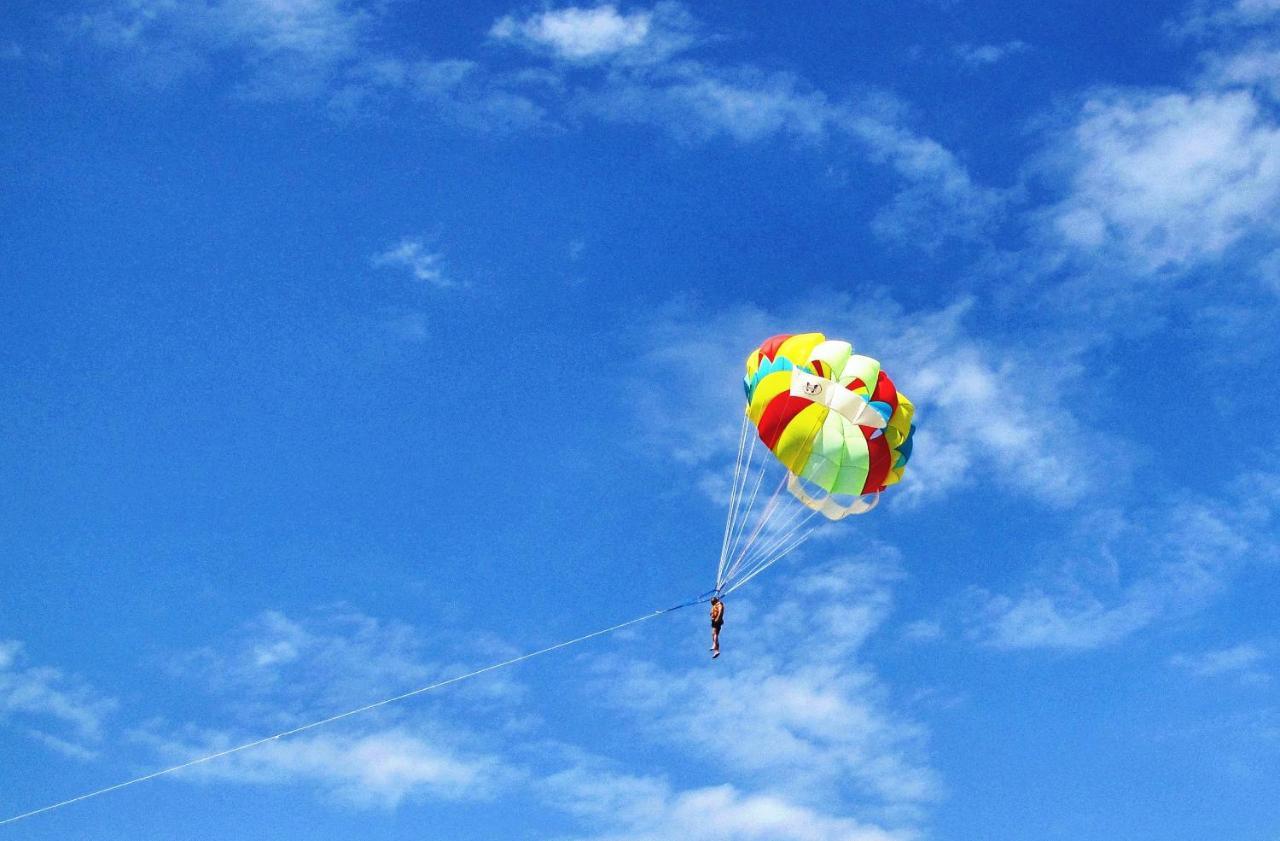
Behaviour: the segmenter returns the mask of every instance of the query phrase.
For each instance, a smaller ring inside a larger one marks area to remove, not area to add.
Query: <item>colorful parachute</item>
[[[911,453],[914,405],[897,390],[876,359],[856,354],[848,342],[829,340],[821,333],[772,336],[748,356],[746,370],[747,413],[760,438],[796,479],[789,483],[792,491],[801,501],[832,519],[869,510],[875,503],[860,500],[842,506],[830,497],[876,495],[900,480]],[[811,494],[805,485],[815,486],[826,493],[820,498]]]
[[[745,384],[747,404],[731,491],[715,592],[729,593],[802,544],[813,530],[810,520],[819,513],[832,520],[870,511],[886,488],[901,480],[912,449],[914,405],[898,391],[875,359],[855,354],[850,343],[828,339],[821,333],[771,336],[747,357]],[[784,473],[776,488],[757,505],[765,475],[775,470]],[[753,472],[756,439],[771,452],[760,459]],[[784,489],[801,504],[787,505]]]

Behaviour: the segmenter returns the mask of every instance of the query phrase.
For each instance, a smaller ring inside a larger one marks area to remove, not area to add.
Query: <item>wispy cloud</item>
[[[904,639],[914,642],[930,642],[943,638],[943,628],[940,622],[933,620],[916,620],[906,624],[901,631]]]
[[[370,259],[374,267],[405,269],[416,279],[430,284],[438,288],[449,288],[459,285],[445,273],[443,255],[439,252],[428,249],[423,240],[417,237],[406,237]]]
[[[1061,396],[1082,373],[1074,350],[1066,343],[1001,344],[993,338],[981,339],[966,325],[974,301],[966,299],[938,311],[918,313],[896,312],[891,323],[907,326],[895,329],[887,322],[876,336],[900,367],[897,382],[922,409],[917,432],[924,453],[913,483],[902,487],[908,499],[925,497],[989,481],[1056,505],[1071,504],[1096,487],[1080,467],[1083,422]],[[1123,483],[1124,465],[1120,458],[1114,460],[1112,482]]]
[[[269,610],[213,643],[174,659],[172,670],[178,678],[199,680],[211,693],[232,699],[238,713],[250,722],[273,721],[295,726],[307,715],[332,712],[371,701],[374,695],[393,694],[465,671],[474,660],[510,652],[505,646],[483,637],[464,642],[428,636],[408,624],[380,620],[341,605],[310,612],[300,618]],[[481,683],[461,687],[448,697],[461,698],[474,707],[502,703],[520,696],[522,689],[506,675],[497,675]]]
[[[874,221],[873,230],[889,239],[909,243],[915,248],[934,248],[948,240],[983,239],[1001,214],[1006,198],[1003,191],[978,184],[958,158],[938,142],[911,129],[903,118],[904,110],[892,97],[879,94],[838,101],[794,72],[768,71],[749,65],[733,66],[684,59],[641,71],[612,72],[593,85],[578,85],[574,105],[601,119],[627,124],[654,125],[684,143],[702,143],[723,137],[741,143],[756,143],[778,138],[790,139],[819,148],[832,143],[844,153],[890,167],[905,183]]]
[[[655,125],[683,142],[705,142],[720,136],[746,143],[781,136],[816,142],[828,136],[838,115],[826,96],[790,72],[767,72],[751,66],[723,68],[686,60],[657,70],[608,76],[598,85],[579,88],[577,104],[604,120],[630,124]]]
[[[675,838],[710,841],[728,838],[768,841],[903,841],[916,837],[915,831],[891,831],[846,817],[839,816],[768,793],[747,793],[729,784],[682,790],[676,788],[662,778],[639,776],[585,766],[561,773],[546,781],[545,788],[558,806],[597,826],[596,832],[575,837],[580,841],[664,841]]]
[[[1248,682],[1262,682],[1267,680],[1267,675],[1259,667],[1266,658],[1266,653],[1255,644],[1245,643],[1224,649],[1174,655],[1169,661],[1170,665],[1198,678],[1214,678],[1226,676],[1237,677]]]
[[[477,63],[456,60],[414,63],[407,77],[407,87],[410,97],[444,122],[474,131],[504,133],[526,130],[556,131],[560,128],[555,117],[538,99],[558,89],[561,83],[557,76],[533,71],[495,73]]]
[[[1206,77],[1217,87],[1223,88],[1244,87],[1256,88],[1272,100],[1280,100],[1280,43],[1272,41],[1256,41],[1235,52],[1224,54],[1211,54],[1205,57]]]
[[[956,46],[952,52],[966,65],[972,68],[985,67],[999,62],[1012,56],[1027,52],[1031,47],[1025,42],[1018,39],[996,44],[980,44],[964,43]]]
[[[84,682],[53,667],[27,665],[22,643],[12,640],[0,640],[0,722],[7,722],[48,747],[69,756],[82,759],[93,757],[102,738],[105,720],[119,706],[115,700],[102,694]]]
[[[232,78],[236,96],[254,100],[308,100],[318,102],[337,119],[350,120],[416,107],[419,114],[471,130],[498,132],[523,130],[558,131],[587,119],[658,127],[680,142],[700,143],[722,138],[745,144],[785,138],[817,146],[835,138],[842,144],[837,154],[858,156],[891,167],[906,184],[876,219],[876,232],[916,247],[985,236],[1006,201],[1003,192],[978,184],[955,154],[908,126],[903,110],[884,94],[837,100],[793,72],[767,70],[751,64],[692,60],[683,54],[699,46],[699,24],[682,4],[669,2],[623,10],[612,4],[552,8],[500,17],[490,28],[491,40],[522,47],[532,64],[498,71],[492,63],[460,58],[426,59],[390,45],[384,36],[387,8],[379,4],[326,0],[242,0],[214,5],[169,3],[164,0],[118,0],[75,20],[74,29],[120,59],[136,80],[162,87],[197,78],[219,85]],[[401,259],[420,260],[427,255],[420,250]]]
[[[366,808],[393,808],[410,799],[466,800],[487,799],[508,781],[509,769],[497,757],[456,746],[457,737],[440,726],[401,725],[354,734],[327,733],[276,741],[183,772],[185,779],[202,782],[230,782],[256,785],[311,784],[343,804]],[[167,761],[176,762],[225,749],[245,738],[224,732],[185,731],[167,735],[154,726],[133,733],[135,741],[148,745]]]
[[[372,6],[363,6],[342,0],[233,0],[221,3],[175,3],[165,0],[119,0],[70,21],[76,31],[121,57],[133,78],[143,83],[165,85],[210,72],[218,62],[231,62],[238,70],[237,94],[246,98],[264,100],[314,98],[327,91],[346,65],[362,56],[370,27],[377,16]]]
[[[1232,0],[1226,3],[1219,0],[1196,0],[1189,4],[1185,13],[1167,24],[1166,28],[1169,33],[1179,38],[1199,38],[1220,34],[1225,30],[1247,29],[1268,24],[1280,15],[1280,5],[1273,0]]]
[[[428,318],[425,313],[413,311],[396,314],[385,320],[384,325],[390,335],[399,340],[410,343],[420,343],[426,340],[430,334]]]
[[[1015,649],[1046,648],[1084,650],[1111,645],[1158,621],[1198,610],[1224,589],[1245,561],[1272,558],[1277,550],[1268,538],[1274,513],[1269,504],[1255,499],[1245,505],[1229,496],[1218,503],[1175,500],[1162,510],[1137,511],[1132,518],[1115,516],[1110,524],[1097,522],[1105,514],[1093,511],[1094,523],[1085,523],[1080,536],[1060,547],[1068,557],[1016,596],[996,595],[977,588],[971,593],[975,614],[971,617],[975,634],[991,646]]]
[[[509,656],[511,649],[485,636],[458,642],[430,636],[404,623],[377,619],[340,605],[295,617],[269,610],[211,644],[174,659],[173,676],[204,691],[236,724],[215,728],[151,720],[131,729],[131,741],[148,749],[163,763],[177,763],[261,738],[263,726],[285,730],[467,671],[474,659]],[[183,772],[191,781],[270,785],[303,782],[314,786],[326,797],[357,807],[394,808],[404,801],[484,799],[512,785],[522,772],[502,756],[500,742],[493,736],[511,723],[525,690],[508,675],[499,674],[441,695],[430,708],[395,706],[369,711],[343,727],[319,730],[262,745]],[[470,730],[465,713],[486,716],[483,732]]]

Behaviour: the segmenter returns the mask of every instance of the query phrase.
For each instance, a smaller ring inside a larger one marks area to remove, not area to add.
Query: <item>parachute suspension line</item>
[[[810,511],[807,515],[801,518],[786,531],[779,536],[770,540],[764,548],[753,554],[749,561],[741,565],[740,577],[726,593],[736,590],[771,565],[792,552],[807,540],[815,530],[815,527],[805,528],[818,511]]]
[[[775,521],[775,511],[789,497],[785,492],[787,477],[785,473],[771,496],[769,503],[760,514],[758,523],[749,540],[739,549],[726,577],[731,580],[740,574],[743,568],[758,550],[758,546],[762,541],[767,543],[780,532],[786,532],[807,509],[797,505],[792,507],[781,519]]]
[[[726,582],[732,579],[737,573],[743,559],[755,543],[765,526],[772,516],[777,506],[780,495],[785,487],[785,475],[782,480],[770,495],[768,501],[757,515],[755,525],[750,535],[742,545],[734,550],[734,558],[726,570],[724,577]]]
[[[773,514],[777,507],[777,495],[781,493],[781,488],[775,489],[768,503],[760,514],[758,524],[748,540],[743,544],[733,561],[728,574],[728,580],[732,580],[739,576],[746,559],[750,557],[759,541],[765,526],[771,525]]]
[[[748,417],[744,414],[741,427],[731,487],[729,510],[725,525],[724,535],[722,539],[722,548],[717,571],[717,588],[722,582],[722,575],[729,552],[731,534],[733,530],[734,522],[738,514],[738,507],[741,497],[741,493],[745,486],[747,475],[747,471],[743,469],[743,454],[750,425]]]
[[[378,701],[233,747],[192,759],[176,765],[7,818],[0,819],[0,827],[176,772],[292,736],[457,683],[546,654],[593,639],[683,608],[705,603],[717,591],[713,591],[686,602],[654,611],[612,626],[530,652]]]
[[[737,528],[728,549],[727,557],[732,557],[736,554],[748,521],[750,513],[755,507],[755,498],[760,494],[760,485],[764,480],[764,475],[770,465],[766,457],[760,463],[759,470],[755,470],[755,486],[751,490],[751,498],[746,501],[746,507],[742,509],[742,514],[737,522]],[[755,454],[755,446],[759,439],[752,436],[751,441],[751,454]],[[748,459],[748,472],[751,468],[750,453]],[[723,581],[717,581],[717,584],[723,584]]]
[[[772,558],[776,552],[790,541],[799,529],[799,524],[784,532],[771,538],[768,543],[764,544],[749,556],[743,560],[735,577],[739,579],[754,572],[758,566]]]
[[[755,504],[768,467],[768,460],[763,458],[756,473],[756,478],[751,495],[745,507],[741,511],[726,557],[733,557],[738,553],[741,540],[751,513],[754,509]],[[717,587],[722,586],[732,574],[726,570],[721,570],[717,577]],[[752,453],[754,453],[757,439],[753,435],[752,444]],[[750,456],[749,458],[747,471],[750,469]]]
[[[777,516],[779,508],[791,499],[787,489],[788,473],[784,471],[780,481],[757,511],[761,487],[773,461],[764,454],[753,474],[756,447],[761,443],[752,430],[749,417],[744,415],[730,488],[729,505],[717,569],[715,589],[707,595],[720,595],[732,592],[804,543],[815,529],[804,529],[819,511],[801,502],[794,503],[783,516]],[[748,482],[752,484],[750,495],[746,491]]]
[[[749,425],[748,430],[749,441],[746,452],[746,460],[741,472],[742,476],[737,508],[734,514],[734,530],[725,554],[726,566],[735,553],[737,545],[740,541],[754,507],[761,482],[768,465],[768,458],[762,458],[759,462],[759,467],[755,468],[756,478],[750,497],[743,504],[743,492],[751,477],[759,440]],[[749,422],[749,418],[744,415],[744,420]]]
[[[792,477],[787,469],[760,515],[748,540],[738,548],[736,542],[731,551],[732,562],[717,578],[717,588],[721,589],[730,581],[736,582],[729,591],[738,588],[765,567],[772,565],[807,539],[812,530],[793,543],[787,543],[819,512],[787,486]],[[776,522],[772,521],[781,500],[795,497],[797,502]],[[805,434],[806,439],[812,439],[822,428],[822,421],[815,419]]]
[[[793,541],[779,552],[768,558],[746,574],[725,592],[730,593],[740,588],[769,567],[796,549],[808,539],[815,529],[809,529]]]

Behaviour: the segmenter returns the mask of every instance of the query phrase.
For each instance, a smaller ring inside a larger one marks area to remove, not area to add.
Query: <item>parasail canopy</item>
[[[771,336],[747,356],[745,376],[746,408],[716,589],[728,593],[796,547],[812,532],[809,521],[818,513],[833,521],[872,510],[883,491],[901,480],[912,451],[914,406],[873,358],[854,353],[852,345],[817,332]],[[766,499],[759,510],[754,509],[764,475],[772,464],[779,465],[784,473],[773,495]],[[762,458],[748,499],[756,440],[772,454]],[[789,508],[779,496],[784,487],[800,505]],[[755,432],[748,447],[749,428]]]

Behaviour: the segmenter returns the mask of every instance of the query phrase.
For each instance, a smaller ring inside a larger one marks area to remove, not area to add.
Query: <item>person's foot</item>
[[[713,650],[712,659],[717,659],[720,655],[720,651],[718,650]]]

